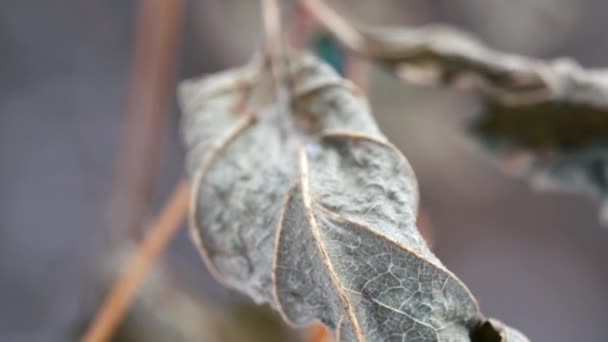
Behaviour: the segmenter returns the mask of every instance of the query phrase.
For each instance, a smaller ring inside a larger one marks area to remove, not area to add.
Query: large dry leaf
[[[183,133],[188,152],[188,169],[193,180],[192,235],[210,269],[226,284],[245,293],[258,302],[269,303],[283,314],[285,319],[297,325],[306,325],[318,320],[335,330],[340,341],[527,341],[520,333],[482,316],[471,293],[431,252],[417,230],[415,220],[418,202],[416,179],[406,159],[382,135],[370,115],[366,100],[351,84],[341,78],[329,67],[309,55],[293,53],[273,73],[263,59],[256,59],[245,67],[183,83],[179,94],[184,111]]]

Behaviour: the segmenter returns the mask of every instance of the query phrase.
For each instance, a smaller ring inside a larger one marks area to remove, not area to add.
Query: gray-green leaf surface
[[[523,335],[483,316],[469,290],[432,254],[416,228],[418,192],[415,176],[405,157],[381,134],[370,114],[366,99],[353,85],[342,79],[329,67],[309,55],[293,52],[281,62],[277,78],[264,59],[257,58],[247,66],[181,84],[180,100],[184,113],[183,134],[188,153],[187,167],[193,184],[191,234],[208,266],[220,280],[261,303],[269,303],[289,321],[297,325],[307,325],[319,320],[336,332],[338,341],[527,341]],[[495,334],[479,333],[481,327]]]

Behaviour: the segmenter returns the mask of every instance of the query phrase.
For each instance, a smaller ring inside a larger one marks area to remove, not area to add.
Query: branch
[[[546,61],[502,52],[491,49],[467,33],[445,25],[435,25],[419,28],[385,29],[362,31],[357,29],[335,11],[319,0],[301,0],[302,4],[344,45],[357,52],[389,66],[402,78],[415,83],[459,87],[477,91],[486,96],[505,104],[518,105],[551,101],[598,107],[608,111],[608,69],[596,70],[585,70],[575,62],[568,59],[558,59],[554,61]]]
[[[176,187],[170,199],[141,244],[135,256],[121,277],[116,283],[99,310],[89,329],[83,338],[84,342],[93,342],[106,341],[110,338],[125,314],[136,293],[137,289],[173,237],[177,232],[187,213],[189,201],[189,195],[188,184],[182,180]]]
[[[281,22],[281,12],[278,0],[262,0],[262,15],[265,39],[265,52],[270,69],[273,75],[276,89],[279,90],[282,81],[279,68],[283,54],[282,47]]]
[[[116,162],[115,181],[111,190],[109,224],[114,242],[128,238],[138,240],[142,234],[142,220],[147,210],[160,164],[161,153],[165,139],[168,116],[168,104],[172,94],[177,46],[181,29],[181,16],[183,12],[184,0],[141,0],[130,73],[125,107],[124,122],[121,131],[118,154]]]
[[[271,46],[275,44],[280,41],[281,34],[280,30],[281,26],[280,19],[280,9],[277,0],[262,0],[262,14],[264,29],[265,36],[267,45]]]

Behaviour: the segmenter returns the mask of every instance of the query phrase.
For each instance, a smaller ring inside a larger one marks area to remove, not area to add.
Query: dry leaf
[[[492,156],[509,172],[528,177],[534,186],[543,189],[558,189],[584,191],[604,200],[604,207],[601,219],[604,223],[608,223],[608,112],[590,107],[556,103],[542,103],[520,106],[513,108],[497,102],[487,100],[483,107],[483,112],[471,125],[472,134]]]
[[[335,331],[339,341],[527,341],[525,337],[495,321],[485,320],[469,291],[431,252],[417,230],[415,222],[418,202],[417,181],[407,161],[381,134],[370,114],[366,100],[350,83],[342,79],[329,67],[310,55],[291,53],[279,67],[278,80],[263,59],[256,59],[247,66],[185,83],[180,88],[181,103],[185,113],[183,133],[188,153],[188,169],[193,182],[192,235],[210,269],[226,284],[247,294],[259,303],[269,303],[283,314],[285,319],[297,325],[307,325],[319,320]]]
[[[471,89],[479,95],[481,107],[478,117],[472,124],[472,131],[486,149],[510,172],[526,176],[542,188],[550,187],[582,190],[608,200],[608,78],[603,73],[584,70],[573,61],[559,60],[550,63],[497,52],[487,48],[470,36],[446,27],[438,26],[421,29],[374,33],[375,57],[383,63],[390,65],[398,76],[409,82],[424,82],[434,85],[443,85]],[[528,161],[523,165],[510,168],[512,159]]]
[[[515,166],[507,169],[527,176],[537,185],[577,189],[592,193],[608,202],[608,69],[585,69],[575,62],[565,58],[547,61],[492,50],[470,34],[445,25],[431,25],[419,28],[378,29],[363,31],[357,30],[320,0],[302,0],[307,7],[343,44],[385,66],[402,79],[408,82],[430,86],[442,86],[470,90],[479,96],[482,111],[472,126],[474,134],[502,165]],[[604,204],[604,214],[608,223],[608,204]]]

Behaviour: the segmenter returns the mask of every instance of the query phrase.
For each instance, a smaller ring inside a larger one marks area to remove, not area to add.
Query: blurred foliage
[[[588,105],[582,106],[580,104],[564,103],[549,101],[525,105],[513,106],[502,104],[491,99],[486,99],[483,104],[483,114],[472,123],[472,132],[487,141],[499,144],[503,143],[516,147],[547,150],[553,150],[574,151],[594,143],[605,142],[608,138],[608,111]]]

